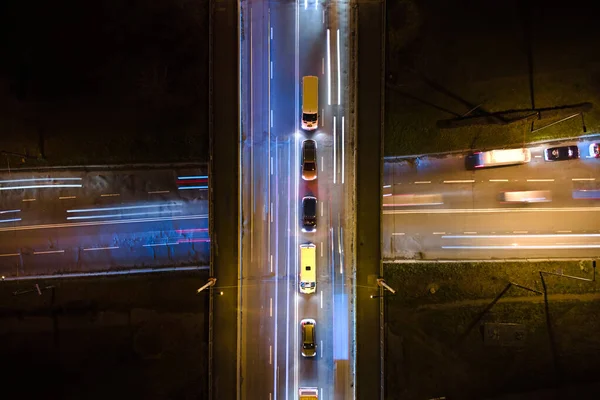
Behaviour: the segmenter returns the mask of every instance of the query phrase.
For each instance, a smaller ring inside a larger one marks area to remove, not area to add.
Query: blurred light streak
[[[80,188],[83,186],[80,184],[58,184],[54,185],[50,184],[52,185],[38,185],[22,186],[4,187],[0,187],[0,191],[13,190],[35,189],[46,188]]]
[[[119,246],[113,246],[111,247],[107,247],[89,248],[85,248],[82,250],[87,251],[91,251],[106,250],[110,250],[119,249]]]
[[[177,241],[177,244],[188,243],[197,243],[210,242],[210,239],[208,238],[204,239],[182,239]]]
[[[118,218],[134,216],[153,215],[167,213],[181,213],[181,210],[167,210],[163,211],[156,211],[142,212],[134,213],[112,214],[105,214],[85,216],[81,216],[67,217],[67,220],[81,220],[101,218]]]
[[[0,254],[0,257],[19,256],[21,255],[21,253],[7,253],[5,254]]]
[[[191,228],[189,229],[178,229],[174,231],[178,233],[179,234],[191,233],[196,232],[207,232],[208,230],[208,228]]]
[[[0,220],[0,223],[14,222],[18,222],[22,220],[21,218],[12,218],[14,219],[10,219]]]
[[[181,202],[171,202],[167,203],[160,203],[152,205],[127,206],[117,207],[89,208],[91,209],[77,209],[67,210],[67,213],[76,213],[110,211],[125,210],[140,209],[147,208],[170,207],[177,206],[181,206],[184,204]]]
[[[475,250],[516,250],[523,249],[525,250],[538,249],[595,249],[600,248],[600,244],[580,245],[520,245],[514,244],[509,246],[503,245],[493,246],[495,245],[471,246],[442,246],[442,249],[452,249]]]
[[[330,29],[327,29],[327,57],[328,79],[328,105],[331,105],[331,56],[330,51],[331,53],[330,44]]]
[[[547,207],[549,208],[499,208],[477,209],[437,209],[415,210],[384,210],[383,214],[421,214],[425,213],[442,214],[454,214],[477,213],[513,213],[536,212],[595,212],[600,211],[600,207],[575,207],[553,208]]]
[[[444,236],[441,238],[454,239],[463,239],[483,238],[487,239],[506,238],[571,238],[569,237],[585,238],[600,237],[600,234],[507,234],[505,235],[475,235],[477,236],[469,235],[450,235]]]
[[[167,272],[203,270],[209,270],[210,266],[189,266],[185,267],[152,268],[124,270],[114,271],[79,273],[47,275],[34,275],[28,276],[4,277],[3,281],[14,281],[35,280],[58,279],[63,279],[87,277],[110,276],[156,273]]]
[[[338,80],[338,105],[341,105],[341,71],[340,50],[340,31],[341,30],[337,29],[337,41],[336,45],[337,49],[337,60]]]
[[[179,180],[199,179],[208,179],[208,175],[203,175],[201,176],[183,176],[176,178]]]
[[[36,255],[53,254],[63,253],[66,251],[64,250],[52,250],[48,251],[34,251],[33,254]]]
[[[19,209],[16,209],[12,210],[6,210],[0,211],[0,214],[12,213],[16,213],[22,211]]]
[[[46,182],[51,181],[61,180],[62,181],[71,181],[82,180],[82,178],[29,178],[25,179],[4,180],[0,180],[0,184],[7,183],[29,182],[44,181]]]
[[[186,187],[182,186],[177,188],[180,190],[197,189],[208,189],[208,186],[192,186]]]

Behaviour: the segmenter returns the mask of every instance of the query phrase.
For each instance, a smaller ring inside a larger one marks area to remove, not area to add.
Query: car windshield
[[[317,120],[317,114],[303,114],[303,120],[307,122],[316,122]]]
[[[308,198],[304,200],[304,212],[306,216],[314,216],[316,213],[316,199]]]

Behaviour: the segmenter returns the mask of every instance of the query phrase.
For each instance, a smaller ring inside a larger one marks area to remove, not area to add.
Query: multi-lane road
[[[0,181],[2,201],[0,208],[0,274],[7,278],[74,272],[80,273],[111,270],[188,265],[208,266],[210,241],[208,233],[207,175],[206,167],[202,167],[181,169],[107,170],[4,173]]]
[[[242,266],[239,307],[240,335],[238,339],[239,387],[241,398],[296,398],[300,387],[318,387],[321,398],[344,398],[352,396],[350,372],[353,333],[349,299],[353,291],[348,277],[353,270],[345,255],[351,239],[343,232],[352,221],[346,218],[353,181],[353,153],[349,150],[350,134],[347,129],[347,39],[349,10],[346,5],[318,2],[265,2],[257,0],[242,4],[241,80],[242,84],[242,146],[241,157],[242,195]],[[319,77],[319,128],[311,133],[300,130],[302,77],[308,75]],[[300,294],[298,288],[299,245],[308,242],[315,243],[317,256],[317,292],[311,295]],[[310,182],[302,181],[300,174],[300,153],[302,141],[308,137],[317,141],[318,180]],[[299,226],[301,218],[300,201],[305,194],[317,196],[317,233],[302,233]],[[302,318],[314,318],[316,322],[317,355],[314,359],[302,358],[300,322]]]
[[[523,165],[471,171],[464,169],[464,156],[428,157],[385,163],[383,253],[385,259],[440,259],[585,258],[597,256],[600,251],[600,203],[593,199],[573,199],[574,191],[600,185],[600,161],[585,157],[589,143],[583,140],[579,145],[582,156],[579,160],[545,162],[541,154],[548,145],[541,144],[531,148],[532,162]],[[500,192],[542,190],[551,192],[551,201],[522,205],[501,203],[499,198]]]

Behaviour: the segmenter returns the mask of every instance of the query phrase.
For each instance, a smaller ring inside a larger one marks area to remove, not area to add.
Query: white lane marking
[[[320,298],[320,305],[322,309],[323,307],[323,292],[321,289]]]
[[[270,126],[272,129],[273,125],[273,110],[270,110]]]
[[[444,232],[433,232],[434,235],[443,235],[446,233]]]
[[[527,182],[554,182],[554,179],[527,179]]]
[[[469,235],[452,235],[444,236],[443,239],[475,239],[473,238],[482,239],[493,239],[516,238],[596,238],[600,237],[600,234],[516,234],[494,235],[487,235],[482,235],[473,236]]]
[[[336,41],[337,53],[337,63],[338,85],[338,105],[341,105],[341,74],[340,53],[340,31],[341,30],[337,29],[337,37]]]
[[[273,79],[273,63],[271,60],[270,65],[270,79]]]
[[[273,256],[271,253],[270,258],[270,272],[273,272]]]
[[[163,190],[161,191],[149,191],[148,194],[164,194],[169,193],[171,192],[167,190]]]
[[[510,246],[506,245],[492,246],[442,246],[442,249],[457,249],[470,250],[474,249],[485,250],[511,250],[528,249],[526,250],[534,249],[538,250],[543,249],[596,249],[600,248],[600,245],[594,245],[596,244],[588,245],[555,245],[557,244],[549,245],[518,245],[516,243]]]
[[[270,158],[270,163],[271,175],[273,175],[273,169],[274,171],[273,166],[273,157]]]
[[[570,233],[573,231],[569,230],[560,230],[555,232],[559,233]]]
[[[106,250],[110,250],[119,249],[119,246],[109,246],[111,247],[107,247],[89,248],[85,248],[82,250],[87,251],[93,251]]]
[[[117,193],[111,193],[109,194],[101,194],[101,197],[116,197],[121,195]]]
[[[389,188],[392,186],[390,185],[384,185],[383,188],[386,189],[384,188]]]
[[[52,254],[64,253],[66,251],[64,250],[54,250],[52,251],[34,251],[34,255]]]
[[[321,339],[320,343],[321,351],[321,358],[323,358],[323,342]]]
[[[415,181],[414,184],[429,184],[432,182],[430,181]]]
[[[322,155],[321,161],[322,173],[324,170],[324,161],[323,163],[324,158]]]
[[[272,365],[272,345],[270,345],[269,348],[269,364]]]
[[[328,105],[331,105],[331,55],[330,34],[330,29],[327,29],[327,62],[328,84]]]
[[[5,254],[0,254],[0,257],[19,256],[22,254],[18,253],[7,253]]]
[[[324,25],[325,23],[325,11],[323,8],[322,15],[322,21]]]
[[[595,181],[595,178],[572,178],[572,181]]]
[[[270,221],[272,224],[273,220],[273,202],[271,202],[270,207]]]
[[[342,134],[341,138],[342,148],[342,167],[341,165],[342,173],[342,182],[340,183],[344,184],[345,166],[345,147],[344,138],[345,134],[344,127],[344,116],[342,116]],[[338,37],[339,35],[339,29],[338,31]]]
[[[61,196],[60,195],[59,200],[74,199],[77,197],[75,196]]]
[[[270,39],[273,40],[273,27],[271,27],[270,30]]]
[[[383,197],[389,197],[393,195],[390,193],[386,194],[383,194]]]
[[[324,248],[323,243],[322,241],[320,244],[320,247],[321,251],[320,256],[323,257],[323,246]]]
[[[273,300],[271,296],[270,301],[270,317],[274,316],[273,315]]]
[[[164,246],[177,245],[180,243],[176,242],[168,242],[166,243],[147,244],[144,244],[143,247],[151,247]]]
[[[336,181],[336,168],[337,164],[336,153],[336,118],[334,115],[333,120],[333,182],[335,185]]]
[[[526,234],[529,232],[527,231],[513,231],[514,234]]]
[[[326,74],[325,73],[325,60],[323,56],[322,61],[322,75]]]
[[[489,182],[507,182],[510,180],[506,179],[489,179]]]
[[[477,234],[477,232],[470,231],[466,231],[466,232],[463,233],[465,234]]]
[[[484,213],[512,213],[535,212],[596,212],[600,211],[600,207],[573,207],[553,208],[547,207],[549,208],[498,208],[476,209],[428,209],[406,210],[384,210],[383,214],[448,214]]]
[[[323,206],[324,202],[321,202],[321,216],[323,216]]]
[[[538,158],[542,158],[542,156],[540,155],[536,155],[533,157]]]
[[[22,199],[22,202],[27,202],[36,201],[36,199],[34,198],[30,198],[32,199]]]
[[[392,233],[392,236],[401,236],[405,235],[405,233]]]
[[[472,180],[446,180],[442,182],[448,184],[453,183],[473,183],[476,181]]]
[[[321,118],[321,126],[324,127],[325,118],[324,117],[325,113],[324,112],[324,108],[322,109]]]

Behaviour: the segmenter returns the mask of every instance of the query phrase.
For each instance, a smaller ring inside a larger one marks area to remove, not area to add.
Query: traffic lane
[[[291,28],[296,26],[296,3],[274,2],[270,6],[271,16],[271,61],[270,72],[271,84],[272,136],[277,137],[281,140],[286,140],[288,136],[294,133],[299,123],[299,117],[296,112],[297,90],[298,79],[296,71],[296,30]]]
[[[479,181],[488,181],[494,179],[502,179],[510,181],[528,179],[578,179],[597,178],[600,171],[600,162],[596,159],[584,159],[556,162],[547,162],[540,158],[532,158],[530,163],[519,165],[490,168],[484,168],[473,171],[466,170],[464,162],[464,155],[452,155],[443,157],[421,157],[417,159],[405,160],[398,162],[384,162],[384,185],[391,185],[404,184],[424,181],[441,182],[445,180],[472,179]]]
[[[573,199],[574,193],[584,187],[578,182],[564,182],[549,180],[502,182],[473,182],[469,180],[461,181],[448,181],[444,184],[432,183],[410,184],[393,187],[383,187],[383,210],[417,207],[466,208],[488,208],[525,207],[574,207],[600,204],[596,199]],[[539,201],[528,204],[508,203],[501,197],[503,193],[516,191],[539,191],[546,192],[540,194]]]
[[[208,233],[208,219],[194,221],[174,221],[169,223],[139,224],[122,225],[120,230],[115,231],[114,226],[86,226],[74,228],[4,232],[0,233],[0,267],[5,276],[24,275],[42,275],[68,271],[73,272],[89,272],[123,268],[173,266],[194,264],[199,265],[207,265],[209,261],[210,241]]]
[[[442,235],[465,234],[557,234],[580,233],[597,233],[599,228],[598,208],[562,208],[552,209],[542,208],[532,209],[512,208],[514,209],[476,210],[460,210],[465,212],[457,214],[457,210],[415,210],[418,214],[383,214],[383,250],[384,258],[410,258],[421,257],[432,259],[440,253],[431,253],[441,248],[435,238]],[[444,252],[443,257],[449,257],[458,258],[466,253],[449,250]],[[563,253],[563,251],[548,249],[544,251],[548,257]],[[492,257],[488,254],[485,258]]]

